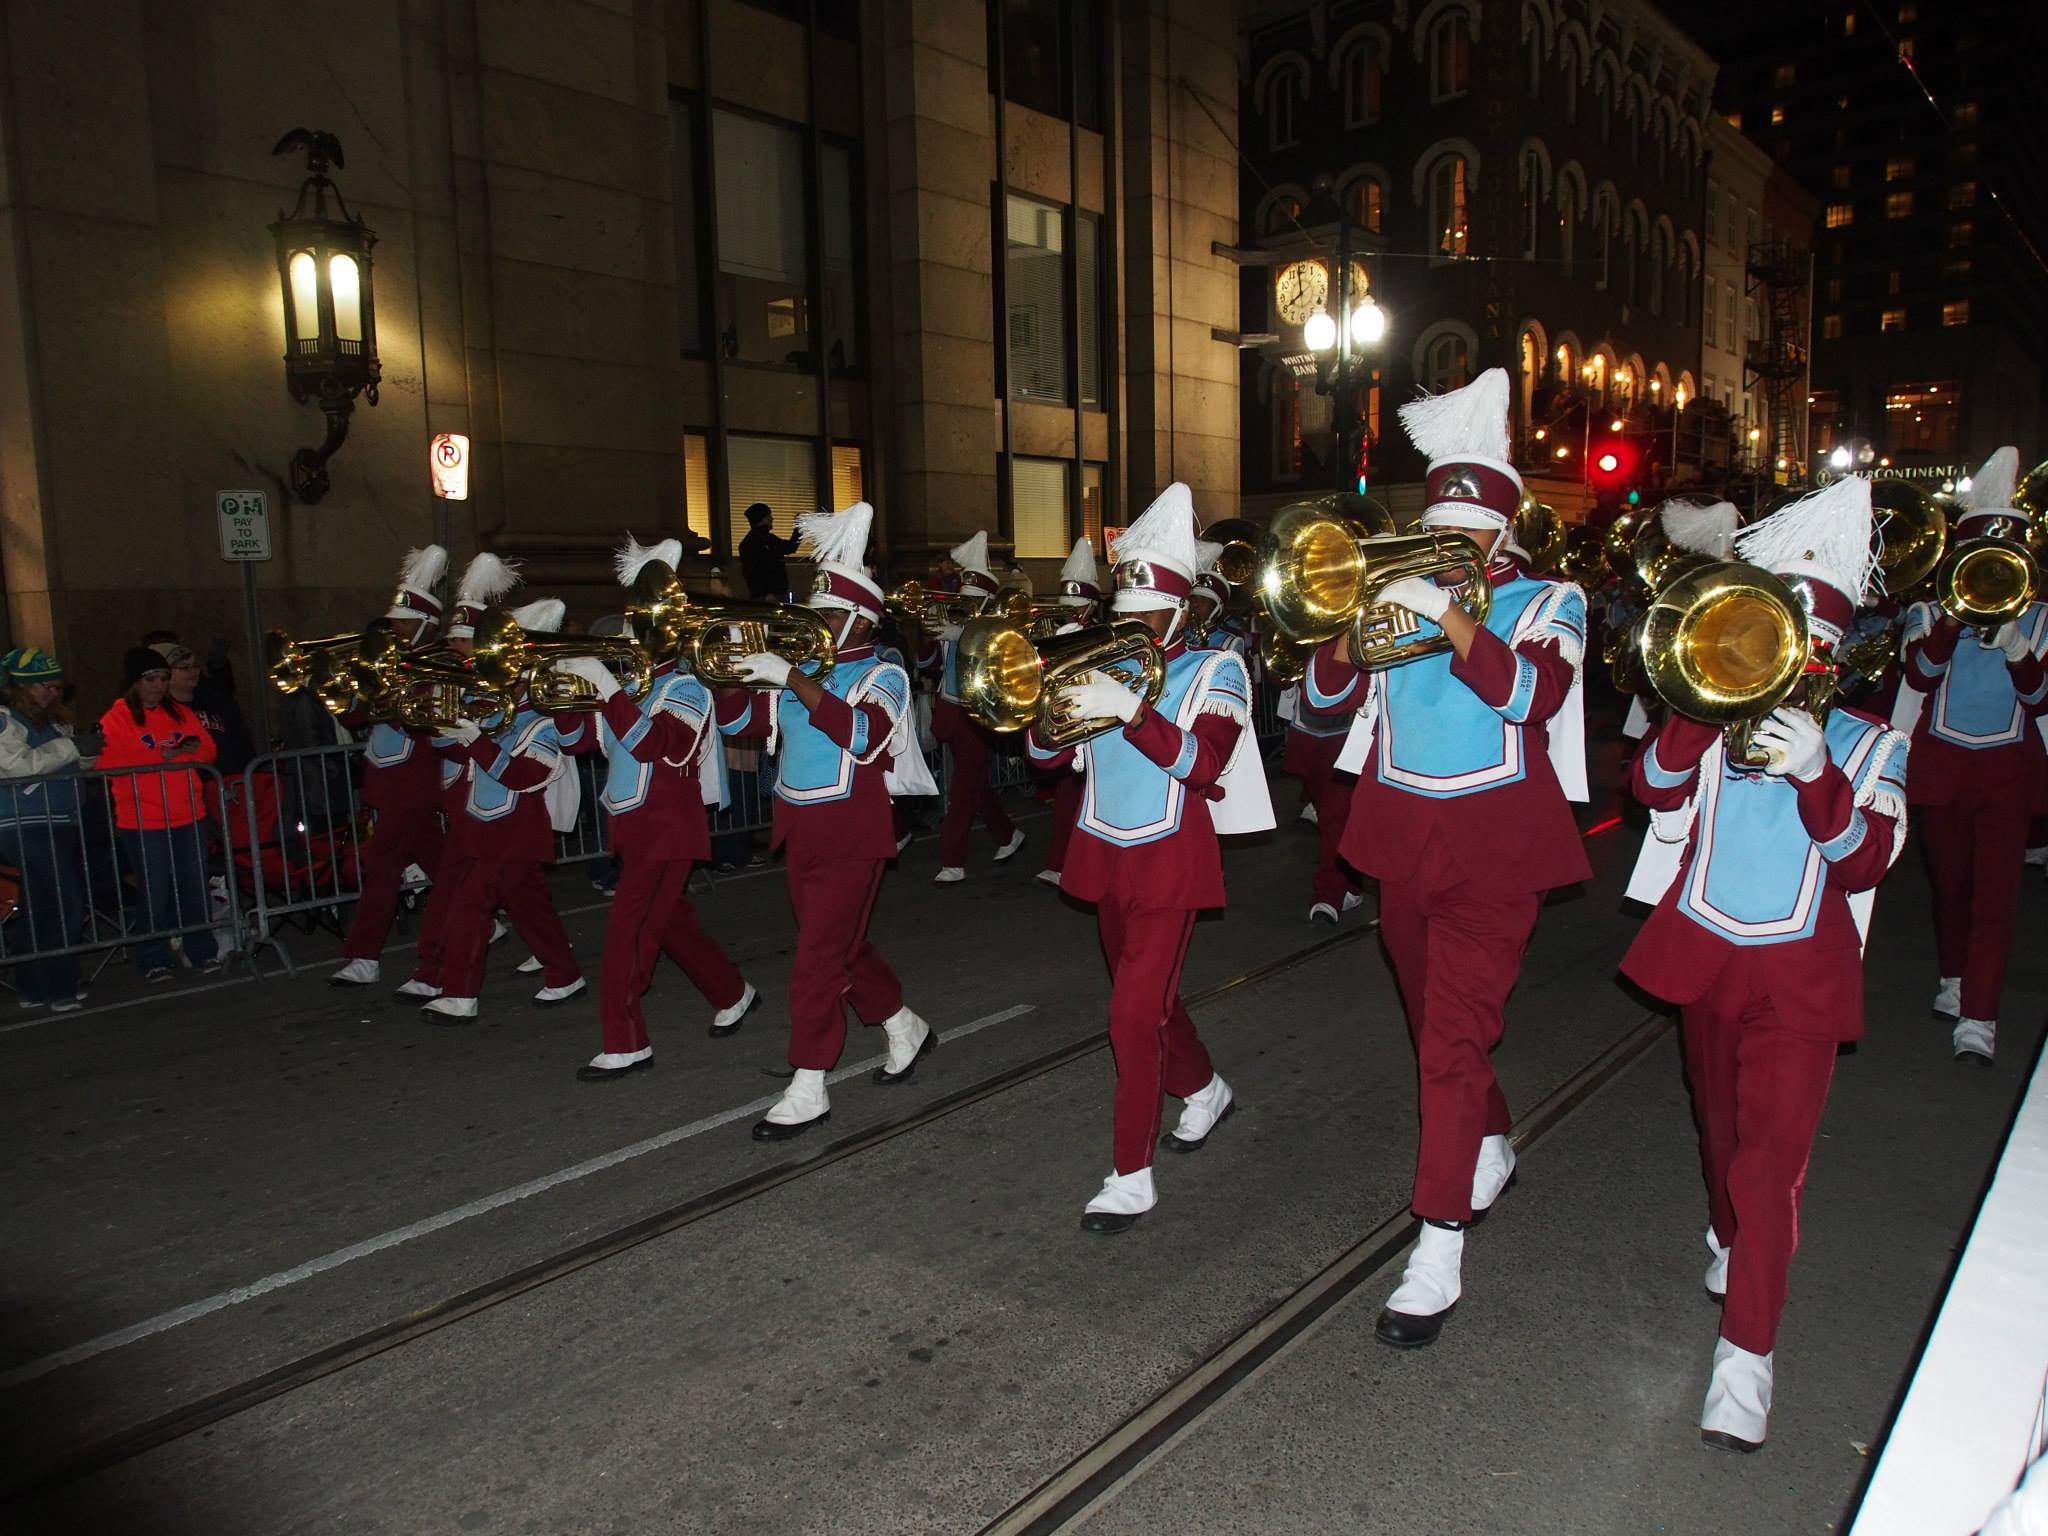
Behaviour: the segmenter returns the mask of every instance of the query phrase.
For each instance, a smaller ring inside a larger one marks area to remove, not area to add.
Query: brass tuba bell
[[[1127,618],[1088,626],[1071,633],[1038,639],[1007,618],[986,615],[966,624],[958,641],[957,670],[963,708],[985,727],[1002,734],[1033,727],[1042,743],[1055,747],[1071,746],[1119,725],[1117,720],[1073,717],[1060,701],[1060,691],[1098,670],[1154,704],[1164,690],[1165,669],[1154,634],[1142,621]]]
[[[831,625],[812,609],[779,602],[693,595],[685,612],[678,642],[678,655],[702,681],[712,686],[745,688],[755,686],[739,668],[745,656],[771,651],[800,668],[810,665],[813,678],[822,681],[833,669],[837,653]]]
[[[1217,573],[1234,591],[1250,582],[1257,571],[1260,529],[1253,520],[1243,517],[1221,519],[1203,529],[1199,537],[1222,546],[1215,567]]]
[[[1483,623],[1491,605],[1492,588],[1478,544],[1467,536],[1447,530],[1361,537],[1356,525],[1317,506],[1298,504],[1277,512],[1262,542],[1258,581],[1259,596],[1278,635],[1296,643],[1320,643],[1349,628],[1353,663],[1367,670],[1390,668],[1450,648],[1443,633],[1420,638],[1421,620],[1406,610],[1380,601],[1380,593],[1394,581],[1410,577],[1456,576],[1464,589],[1458,605],[1477,622]]]
[[[1805,609],[1786,582],[1759,567],[1738,561],[1707,561],[1686,571],[1654,595],[1640,626],[1639,656],[1647,683],[1674,713],[1727,730],[1727,760],[1736,767],[1761,768],[1767,764],[1752,748],[1751,735],[1756,724],[1795,694],[1808,667],[1809,635]],[[1824,715],[1831,697],[1831,673],[1824,674],[1830,681],[1808,691],[1803,703],[1818,716]]]
[[[1987,633],[2022,615],[2041,588],[2040,567],[2027,543],[2027,524],[2023,518],[1994,518],[1986,532],[1954,543],[1943,556],[1933,575],[1934,598],[1941,609],[1964,625]]]
[[[1871,483],[1871,498],[1875,515],[1873,533],[1885,593],[1899,597],[1923,581],[1942,561],[1948,542],[1948,521],[1939,503],[1926,491],[1908,481],[1879,480]]]
[[[1527,556],[1532,571],[1545,574],[1556,573],[1566,553],[1569,527],[1551,505],[1539,502],[1525,491],[1518,506],[1512,525],[1513,538]]]

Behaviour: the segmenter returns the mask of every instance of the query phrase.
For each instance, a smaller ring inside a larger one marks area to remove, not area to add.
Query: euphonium
[[[1258,592],[1275,629],[1288,641],[1317,644],[1350,627],[1352,659],[1363,669],[1386,669],[1450,648],[1443,633],[1417,639],[1423,621],[1406,610],[1380,601],[1380,593],[1394,581],[1410,577],[1456,576],[1464,589],[1458,605],[1477,622],[1483,623],[1490,608],[1492,588],[1478,544],[1465,535],[1447,530],[1360,538],[1354,525],[1315,506],[1295,505],[1276,513],[1261,546]]]
[[[1989,633],[2023,613],[2041,587],[2040,568],[2026,542],[2026,524],[2019,518],[1993,520],[1985,533],[1958,541],[1950,547],[1935,570],[1933,581],[1936,604],[1966,627],[1979,629],[1988,644]]]
[[[1216,566],[1217,573],[1234,591],[1250,582],[1257,571],[1260,532],[1257,524],[1247,517],[1224,518],[1202,530],[1201,538],[1222,545]]]
[[[635,641],[657,662],[675,655],[689,622],[693,601],[674,569],[663,560],[649,559],[634,580],[631,600],[626,606],[624,615]]]
[[[605,637],[548,634],[528,635],[509,612],[491,611],[478,620],[471,663],[480,693],[512,702],[522,688],[534,708],[549,714],[595,711],[602,703],[588,682],[558,669],[557,663],[575,657],[601,661],[617,676],[621,689],[634,699],[643,698],[653,683],[653,662],[638,642],[625,636]]]
[[[492,687],[481,680],[467,658],[452,650],[437,650],[423,654],[399,657],[393,666],[387,706],[398,720],[417,730],[443,731],[463,720],[471,721],[488,734],[500,730],[516,712],[515,695],[509,686]]]
[[[1270,621],[1263,618],[1255,624],[1259,658],[1267,676],[1284,687],[1300,682],[1305,676],[1312,648],[1290,641],[1280,634]]]
[[[282,692],[291,693],[312,689],[330,712],[339,715],[347,710],[353,697],[353,675],[349,668],[372,630],[297,641],[281,630],[272,630],[264,640],[266,674],[272,684]]]
[[[1873,537],[1886,593],[1899,597],[1924,580],[1940,564],[1947,547],[1948,525],[1941,507],[1928,492],[1905,480],[1878,480],[1870,486],[1874,514]]]
[[[1641,623],[1639,653],[1649,686],[1677,714],[1726,729],[1728,762],[1735,767],[1760,768],[1768,764],[1752,750],[1751,732],[1767,714],[1794,697],[1808,671],[1809,639],[1805,609],[1786,582],[1759,567],[1736,561],[1711,561],[1688,570],[1655,594]],[[1824,717],[1832,697],[1832,669],[1816,671],[1802,703],[1818,717]]]
[[[1526,554],[1532,571],[1546,574],[1556,572],[1566,552],[1569,527],[1550,504],[1538,502],[1525,491],[1512,522],[1514,539]]]
[[[739,666],[747,655],[771,651],[800,668],[812,663],[811,675],[820,681],[830,674],[837,656],[832,626],[813,609],[772,601],[706,596],[692,599],[683,619],[678,655],[700,679],[711,686],[750,687],[752,683]]]
[[[1164,690],[1165,669],[1154,634],[1142,621],[1127,618],[1085,627],[1069,634],[1036,640],[1022,627],[1000,616],[977,617],[964,627],[958,643],[957,670],[963,708],[988,729],[1006,733],[1032,727],[1046,746],[1070,746],[1119,725],[1117,720],[1076,718],[1062,704],[1059,693],[1097,670],[1154,704]]]

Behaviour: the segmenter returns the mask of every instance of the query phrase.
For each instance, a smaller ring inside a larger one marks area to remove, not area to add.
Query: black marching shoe
[[[608,1081],[653,1068],[654,1060],[651,1049],[630,1053],[604,1053],[577,1069],[576,1076],[579,1081],[588,1082]]]
[[[783,1095],[752,1128],[751,1135],[755,1141],[770,1142],[790,1140],[830,1120],[830,1108],[825,1086],[825,1072],[817,1069],[797,1069]]]
[[[1374,1331],[1381,1342],[1403,1350],[1433,1345],[1461,1296],[1461,1268],[1466,1222],[1442,1222],[1425,1219],[1401,1281],[1377,1320]]]
[[[882,1025],[890,1043],[887,1062],[872,1073],[872,1081],[878,1086],[896,1086],[913,1079],[918,1062],[938,1046],[938,1034],[925,1022],[905,1006]],[[916,1038],[919,1042],[912,1048],[907,1042]],[[923,1033],[920,1040],[916,1032],[921,1029]]]
[[[733,1005],[717,1012],[706,1033],[713,1038],[725,1038],[737,1032],[746,1018],[760,1005],[759,995],[751,984],[747,984],[741,998]]]
[[[1455,1310],[1455,1303],[1441,1311],[1430,1315],[1416,1315],[1398,1312],[1389,1308],[1383,1309],[1375,1325],[1375,1333],[1380,1341],[1392,1347],[1403,1349],[1421,1348],[1433,1344],[1441,1333],[1444,1323]]]

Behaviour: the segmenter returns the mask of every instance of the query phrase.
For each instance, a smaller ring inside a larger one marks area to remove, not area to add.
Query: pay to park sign
[[[222,560],[239,563],[269,561],[272,557],[272,540],[266,493],[260,490],[224,490],[216,493],[220,549]]]

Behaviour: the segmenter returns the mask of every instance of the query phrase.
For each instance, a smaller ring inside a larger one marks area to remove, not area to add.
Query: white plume
[[[1866,596],[1878,562],[1872,539],[1872,503],[1868,478],[1846,476],[1791,503],[1740,533],[1735,541],[1741,558],[1779,575],[1810,575],[1827,582],[1860,606]]]
[[[1998,448],[1973,475],[1971,487],[1967,495],[1967,508],[1970,513],[1986,514],[2012,509],[2019,468],[2017,448],[2009,445]]]
[[[1739,522],[1739,514],[1733,504],[1725,501],[1709,503],[1685,500],[1674,500],[1665,502],[1659,512],[1664,532],[1675,547],[1723,561],[1731,558]]]
[[[673,569],[680,567],[682,557],[681,540],[674,538],[662,540],[652,545],[642,545],[629,533],[625,544],[615,553],[615,574],[620,585],[631,587],[649,562],[658,560]]]
[[[1061,570],[1061,580],[1080,582],[1094,585],[1098,583],[1098,568],[1091,540],[1086,535],[1075,542]]]
[[[464,571],[457,593],[457,605],[480,610],[494,604],[521,581],[515,567],[491,552],[482,552],[475,556]]]
[[[1198,540],[1196,545],[1197,573],[1215,571],[1224,546],[1216,542]]]
[[[431,596],[447,572],[448,553],[441,545],[435,544],[409,550],[403,559],[398,580],[402,586]]]
[[[555,633],[560,631],[566,616],[566,604],[560,599],[549,598],[535,601],[513,610],[510,615],[523,631],[531,633]]]
[[[818,562],[836,564],[858,572],[863,571],[874,511],[870,503],[860,501],[835,514],[824,510],[798,515],[795,525],[796,533],[810,545],[812,558]]]
[[[1488,369],[1469,385],[1435,396],[1424,396],[1399,407],[1400,420],[1413,445],[1432,463],[1467,456],[1478,456],[1504,463],[1509,462],[1508,415],[1511,385],[1504,369]]]

